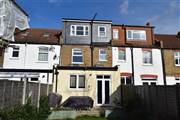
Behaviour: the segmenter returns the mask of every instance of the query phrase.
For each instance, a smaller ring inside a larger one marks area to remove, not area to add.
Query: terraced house
[[[121,71],[121,84],[125,84],[125,85],[129,84],[140,85],[163,85],[164,83],[163,79],[164,77],[162,64],[162,60],[161,49],[156,43],[154,37],[154,26],[153,28],[148,22],[146,26],[125,25],[112,25],[112,46],[113,66],[120,65]]]
[[[120,83],[119,78],[120,80],[119,69],[118,67],[112,67],[112,49],[110,45],[111,39],[111,21],[107,20],[96,20],[92,21],[87,19],[68,19],[66,18],[62,20],[64,25],[63,29],[63,33],[61,39],[61,59],[60,66],[57,67],[56,78],[54,85],[54,91],[62,95],[62,101],[64,102],[68,97],[73,96],[90,96],[95,102],[94,106],[108,105],[112,104],[115,93]]]
[[[176,34],[178,35],[173,35],[157,34],[155,35],[156,39],[157,40],[161,42],[161,46],[163,50],[163,58],[164,62],[163,62],[166,76],[165,80],[167,84],[167,85],[171,85],[180,84],[180,35],[179,35],[180,33]]]

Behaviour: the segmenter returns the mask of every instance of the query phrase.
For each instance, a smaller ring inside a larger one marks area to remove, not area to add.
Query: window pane
[[[104,32],[105,30],[105,28],[104,27],[100,27],[100,31]]]
[[[38,78],[31,78],[31,81],[38,81]]]
[[[150,51],[143,51],[143,63],[148,64],[152,64],[152,52]]]
[[[131,31],[128,31],[128,38],[132,38],[132,36]]]
[[[99,60],[106,60],[107,59],[107,55],[106,50],[102,49],[101,51],[100,49],[99,56]]]
[[[113,37],[114,39],[118,39],[119,37],[119,31],[115,29],[113,31]]]
[[[132,80],[131,77],[126,77],[126,84],[132,84]]]
[[[48,61],[48,53],[39,53],[38,60],[41,61]]]
[[[73,62],[83,62],[83,57],[81,56],[73,56]]]
[[[77,26],[77,30],[83,31],[83,27],[79,26]]]
[[[106,75],[105,74],[104,79],[110,79],[110,75]]]
[[[101,75],[97,75],[97,79],[103,79],[103,76]]]
[[[19,57],[19,48],[13,48],[13,50],[12,57]]]
[[[71,75],[70,78],[70,88],[76,88],[76,75]]]
[[[84,35],[84,32],[82,31],[76,31],[76,35]]]
[[[126,60],[125,50],[119,50],[118,53],[118,59],[121,60]]]
[[[125,78],[123,77],[121,77],[121,85],[125,85]]]
[[[79,88],[85,88],[85,76],[84,75],[80,75],[79,78]]]

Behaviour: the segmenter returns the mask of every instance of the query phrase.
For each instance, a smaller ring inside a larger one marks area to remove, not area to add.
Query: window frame
[[[175,53],[174,51],[174,61],[175,63],[174,62],[175,66],[180,66],[180,51],[176,51]],[[176,60],[178,60],[178,64],[176,64]],[[179,55],[176,55],[177,54]]]
[[[99,49],[99,61],[108,61],[107,58],[107,50],[105,49]],[[105,60],[100,58],[102,57],[100,56],[104,55],[105,55],[105,54],[101,54],[101,51],[104,50],[106,54],[106,60],[105,58]]]
[[[126,49],[121,50],[122,49],[118,49],[118,61],[120,61],[125,62],[126,60]],[[123,51],[124,53],[124,59],[119,59],[119,57],[120,51]]]
[[[98,37],[106,37],[106,26],[98,26]],[[104,28],[104,35],[102,36],[100,32],[101,32],[100,29],[100,28]]]
[[[136,41],[140,40],[144,41],[148,39],[147,38],[146,31],[144,30],[126,30],[126,34],[127,38],[126,36],[127,40],[136,40]],[[140,34],[140,38],[134,38],[134,34],[137,33],[143,33],[145,36],[145,38],[141,37],[144,35]],[[131,37],[129,37],[129,34],[127,33],[131,32]]]
[[[180,81],[180,77],[175,77],[175,81]]]
[[[113,29],[113,38],[114,40],[118,40],[119,38],[119,30],[117,29]],[[115,32],[117,35],[117,39],[115,36]]]
[[[121,83],[121,85],[132,85],[133,83],[132,77],[130,76],[122,76],[120,77]],[[131,81],[131,84],[127,84],[127,80],[129,80],[127,78],[129,77]],[[122,84],[122,78],[124,78],[124,84]]]
[[[70,28],[70,36],[89,36],[89,32],[91,32],[89,30],[89,26],[87,25],[71,25]],[[78,35],[77,32],[77,27],[83,27],[83,35]],[[73,26],[74,28],[74,30],[72,30]],[[88,28],[88,30],[85,29]],[[88,34],[86,34],[87,31]],[[74,31],[74,34],[73,32]]]
[[[49,60],[49,48],[45,46],[40,46],[42,47],[38,47],[38,61],[41,62],[48,62]],[[47,60],[41,60],[39,59],[40,57],[39,58],[40,54],[47,54]],[[45,49],[46,47],[47,51],[46,52],[44,51],[40,51],[40,49]]]
[[[153,65],[153,54],[152,50],[142,50],[142,61],[143,65]],[[143,58],[146,56],[144,54],[149,52],[150,54],[151,52],[150,57],[151,58]],[[151,62],[146,63],[145,64],[144,59],[152,59],[150,60]]]
[[[74,64],[84,64],[84,57],[83,50],[79,48],[73,48],[72,51],[71,63]],[[76,56],[82,56],[82,62],[74,62],[73,59],[74,61],[73,57]],[[80,50],[82,54],[83,55],[74,55],[75,51],[76,50]]]
[[[72,90],[82,90],[86,89],[86,76],[83,74],[70,74],[69,83],[69,89]],[[76,84],[75,82],[75,86],[73,89],[71,86],[71,76],[75,76],[76,79],[75,80]],[[84,87],[80,87],[79,84],[80,86],[79,82],[80,84],[79,80],[80,82],[80,76],[83,76],[84,78]]]
[[[12,51],[11,58],[19,58],[20,56],[20,47],[18,46],[19,47],[12,48]],[[17,57],[13,56],[14,52],[18,52],[18,56]],[[19,50],[14,50],[17,49]]]

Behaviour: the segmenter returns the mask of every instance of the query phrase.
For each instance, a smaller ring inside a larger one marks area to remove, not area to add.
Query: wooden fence
[[[173,86],[121,86],[120,90],[119,90],[121,98],[122,99],[128,96],[129,91],[135,91],[140,98],[143,105],[146,109],[154,118],[159,119],[166,118],[174,120],[180,120],[180,85],[177,85]],[[122,104],[123,102],[125,100],[122,100]]]
[[[18,105],[23,104],[23,99],[24,97],[26,101],[29,97],[34,105],[38,105],[38,103],[40,96],[43,96],[48,94],[48,93],[52,91],[52,85],[43,84],[28,82],[27,81],[26,85],[21,81],[16,81],[0,80],[0,109],[1,109],[5,107],[15,106]]]

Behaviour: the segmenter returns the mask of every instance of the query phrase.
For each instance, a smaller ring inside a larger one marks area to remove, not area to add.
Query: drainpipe
[[[55,69],[56,81],[55,89],[55,93],[57,93],[58,80],[58,77],[59,73],[57,67]]]
[[[94,49],[93,44],[93,22],[95,18],[97,15],[97,13],[96,13],[93,18],[92,18],[90,23],[91,29],[91,41],[90,45],[91,51],[91,67],[95,66],[94,65],[93,59],[94,61],[93,52]]]
[[[164,84],[166,87],[167,84],[166,78],[166,74],[165,70],[166,72],[165,67],[164,55],[163,42],[161,40],[160,44],[161,56],[162,64],[163,74],[163,78]]]
[[[133,49],[134,48],[130,47],[131,53],[131,58],[132,70],[132,81],[133,85],[135,83],[134,79],[135,81],[134,76],[134,58]]]

